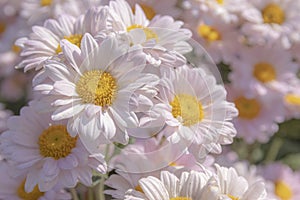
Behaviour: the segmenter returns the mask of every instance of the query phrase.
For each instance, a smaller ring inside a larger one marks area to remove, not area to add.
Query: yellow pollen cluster
[[[33,190],[34,191],[32,191],[28,193],[25,190],[25,181],[27,180],[22,181],[22,182],[18,188],[17,193],[18,197],[20,197],[20,199],[25,200],[37,200],[44,195],[44,192],[40,192],[39,188],[37,187],[39,186],[35,186]]]
[[[275,193],[279,198],[280,196],[281,200],[290,200],[292,197],[293,196],[291,188],[283,182],[281,181],[279,181],[275,183]]]
[[[262,11],[262,16],[265,24],[266,23],[271,23],[280,24],[284,23],[285,19],[285,14],[281,7],[279,5],[271,3],[272,4],[268,4]]]
[[[228,194],[227,196],[233,200],[239,200],[239,198]]]
[[[186,94],[180,94],[175,96],[173,100],[170,104],[172,107],[172,114],[174,118],[181,117],[185,126],[190,126],[195,124],[199,122],[204,118],[204,114],[201,102],[199,102],[195,96],[193,96]]]
[[[147,19],[152,20],[156,14],[155,10],[150,6],[145,4],[140,4],[140,5],[144,12],[147,18]],[[133,12],[135,12],[135,7],[132,8]]]
[[[276,79],[276,71],[272,65],[268,63],[264,62],[261,62],[254,65],[253,76],[258,80],[263,83],[266,83],[272,81]]]
[[[221,35],[218,31],[218,30],[210,26],[205,24],[201,24],[200,26],[199,24],[197,31],[200,37],[202,37],[209,42],[212,42],[216,41],[221,40]]]
[[[75,35],[65,36],[64,39],[65,39],[72,43],[73,44],[79,47],[79,49],[81,45],[82,35],[80,34],[73,34]],[[60,44],[59,44],[56,50],[56,52],[57,54],[61,52],[62,52],[62,50]]]
[[[291,94],[287,94],[285,97],[285,100],[288,104],[300,106],[300,95]]]
[[[144,32],[146,36],[146,40],[155,39],[157,42],[158,40],[158,36],[155,32],[150,29],[146,27],[141,26],[143,25],[134,24],[134,25],[127,27],[127,32],[130,32],[131,30],[138,29],[142,29]]]
[[[19,54],[21,50],[21,48],[20,47],[16,45],[12,45],[11,49],[14,53]]]
[[[117,88],[117,84],[115,79],[110,73],[101,71],[102,70],[93,70],[86,72],[79,80],[76,85],[76,91],[77,93],[81,98],[84,103],[89,103],[103,107],[112,105],[116,97]]]
[[[45,157],[51,157],[57,160],[61,158],[63,158],[69,155],[74,147],[76,147],[77,139],[77,137],[71,137],[67,131],[66,126],[60,125],[52,125],[47,129],[43,131],[39,138],[39,142],[38,142],[40,150],[40,154]]]
[[[261,108],[259,102],[255,99],[248,99],[244,97],[238,97],[234,102],[239,112],[239,118],[250,119],[248,120],[253,119],[259,115]]]
[[[192,200],[192,198],[188,197],[172,197],[174,198],[170,198],[170,200]]]
[[[135,190],[140,192],[143,193],[144,193],[143,190],[140,185],[137,185],[135,188]]]
[[[52,4],[52,0],[41,0],[40,3],[40,4],[42,7],[46,6],[50,6]]]

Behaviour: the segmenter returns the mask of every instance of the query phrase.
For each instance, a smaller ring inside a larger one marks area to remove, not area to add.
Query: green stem
[[[99,191],[98,189],[99,193],[99,200],[105,200],[104,189],[105,176],[103,176],[105,175],[101,176],[101,179],[99,185]]]
[[[275,138],[271,144],[271,145],[265,159],[265,163],[268,163],[276,160],[278,154],[280,149],[283,144],[283,140],[280,138]]]
[[[77,194],[77,192],[75,188],[71,188],[70,191],[71,195],[73,200],[79,200],[79,198]]]
[[[88,200],[93,200],[93,189],[89,187],[87,193],[88,191]]]

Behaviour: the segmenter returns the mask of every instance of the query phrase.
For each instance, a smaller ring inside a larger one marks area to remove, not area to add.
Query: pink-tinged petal
[[[59,107],[60,108],[56,109],[52,115],[52,120],[56,121],[64,119],[70,118],[76,115],[83,110],[85,106],[80,104],[81,103],[76,103],[76,105],[74,101],[74,104],[71,104]]]

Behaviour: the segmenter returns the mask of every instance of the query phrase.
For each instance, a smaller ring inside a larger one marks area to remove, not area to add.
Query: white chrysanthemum
[[[15,17],[13,18],[4,18],[2,23],[1,19],[0,22],[0,44],[1,42],[0,50],[0,76],[3,77],[10,75],[14,72],[14,67],[20,60],[19,54],[21,49],[18,46],[14,45],[15,41],[20,37],[22,37],[28,33],[30,29],[27,24],[25,20],[19,17]]]
[[[215,63],[219,63],[223,61],[227,61],[230,54],[234,54],[238,47],[237,44],[241,39],[236,26],[229,24],[215,16],[205,16],[195,24],[192,28],[194,34],[193,38],[201,44],[207,52],[212,58]],[[195,53],[197,54],[197,48]]]
[[[294,171],[288,166],[281,163],[276,162],[262,167],[260,172],[263,177],[267,180],[271,182],[271,185],[267,188],[268,194],[272,199],[279,200],[298,200],[300,197],[300,190],[299,186],[300,182],[300,175],[299,171]]]
[[[41,71],[35,78],[33,82],[36,91],[40,91],[45,97],[40,103],[41,108],[50,103],[55,110],[52,116],[52,120],[68,119],[68,130],[73,137],[78,134],[92,138],[92,142],[96,142],[94,139],[100,136],[103,140],[97,140],[98,142],[108,140],[112,140],[122,143],[127,143],[128,139],[127,128],[132,128],[137,127],[137,117],[132,111],[129,105],[129,101],[133,98],[138,97],[138,95],[133,95],[136,90],[141,88],[149,83],[157,82],[158,77],[150,74],[145,74],[141,73],[145,66],[145,56],[140,49],[128,52],[129,46],[120,46],[115,38],[109,38],[103,41],[99,46],[90,34],[85,34],[81,42],[81,49],[66,40],[62,42],[62,47],[65,58],[65,63],[54,60],[49,60],[45,65],[45,70]],[[135,99],[136,103],[141,100]]]
[[[1,19],[9,17],[17,16],[20,10],[21,5],[21,1],[17,0],[1,0],[0,3],[0,17]]]
[[[241,13],[246,11],[247,10],[251,9],[249,3],[245,0],[199,0],[199,7],[201,11],[202,11],[206,14],[218,17],[221,20],[226,21],[226,23],[231,24],[235,24],[239,22]]]
[[[156,15],[169,15],[175,18],[176,18],[180,15],[181,11],[180,10],[177,6],[177,0],[167,0],[163,1],[155,0],[128,0],[128,3],[132,6],[130,7],[134,8],[135,4],[139,4],[143,10],[147,18],[147,19],[151,20]]]
[[[160,179],[150,176],[139,180],[139,187],[135,189],[130,189],[126,192],[125,199],[130,200],[134,199],[141,200],[188,200],[199,199],[220,200],[218,199],[227,200],[266,200],[266,191],[264,183],[262,181],[258,180],[252,184],[248,183],[246,179],[238,175],[234,168],[226,168],[216,165],[217,172],[215,174],[207,170],[200,172],[193,171],[189,172],[183,172],[179,180],[174,174],[167,171],[162,171],[161,174]]]
[[[263,0],[265,1],[257,0],[251,0],[247,1],[256,9],[256,12],[245,12],[245,18],[255,18],[255,21],[249,22],[244,23],[242,27],[242,32],[248,37],[248,41],[252,44],[260,44],[273,43],[279,41],[284,47],[289,48],[290,46],[296,31],[299,30],[299,23],[300,16],[299,11],[300,7],[299,1],[291,0],[287,0],[283,1],[279,0]]]
[[[147,19],[145,14],[140,6],[136,3],[135,10],[134,14],[129,4],[124,0],[117,0],[115,1],[110,1],[110,15],[108,19],[108,29],[113,32],[117,32],[119,34],[123,34],[128,35],[130,42],[134,44],[143,44],[144,46],[151,45],[158,45],[163,47],[169,50],[173,50],[177,51],[181,53],[186,53],[191,51],[191,47],[186,41],[191,38],[191,33],[189,30],[181,28],[184,22],[178,21],[174,21],[173,17],[167,16],[156,16],[150,21]]]
[[[180,174],[184,171],[196,170],[197,171],[202,171],[203,167],[198,165],[197,161],[192,154],[188,154],[188,152],[183,152],[182,148],[175,145],[166,146],[166,142],[160,145],[160,141],[154,138],[144,140],[139,140],[123,149],[121,153],[113,158],[111,162],[111,166],[118,173],[113,175],[104,183],[113,189],[106,190],[106,194],[112,195],[115,199],[123,199],[125,194],[128,189],[133,188],[140,189],[138,182],[140,179],[148,176],[159,177],[159,172],[162,170],[166,170],[176,174]],[[208,156],[204,165],[208,167],[213,163],[213,158]]]
[[[237,130],[237,136],[242,138],[248,143],[252,143],[256,140],[260,142],[267,142],[274,133],[278,130],[278,126],[276,122],[282,122],[284,118],[284,111],[283,104],[281,100],[280,96],[270,93],[262,96],[257,94],[249,96],[249,93],[254,93],[248,90],[244,90],[230,86],[227,87],[228,95],[228,99],[233,102],[239,111],[238,117],[233,120],[235,126]]]
[[[296,75],[297,69],[297,65],[293,61],[290,53],[281,49],[276,46],[257,46],[250,48],[244,48],[239,52],[240,56],[240,60],[236,59],[232,64],[233,72],[228,76],[234,86],[236,86],[244,90],[250,95],[253,95],[250,93],[259,93],[260,95],[264,95],[270,90],[285,94],[288,89],[289,89],[288,84],[292,79],[297,79]]]
[[[249,183],[244,177],[238,175],[238,174],[234,168],[227,168],[216,165],[216,176],[209,180],[207,184],[208,185],[206,193],[210,193],[211,199],[215,199],[238,200],[265,200],[269,199],[265,196],[267,195],[264,182],[259,179],[253,183]]]
[[[143,178],[139,180],[139,186],[137,190],[129,189],[126,194],[124,199],[129,200],[134,200],[132,199],[141,200],[181,200],[204,199],[211,199],[209,195],[205,193],[204,188],[207,187],[206,184],[210,177],[210,172],[202,173],[193,171],[189,172],[183,172],[179,180],[174,174],[167,171],[162,171],[159,179],[152,176],[146,177],[148,178]]]
[[[15,43],[22,48],[21,56],[25,58],[22,61],[17,67],[20,68],[24,68],[25,71],[35,68],[36,70],[41,69],[45,61],[56,55],[60,54],[62,51],[60,43],[62,39],[66,39],[79,47],[83,34],[87,32],[95,36],[101,30],[105,29],[105,22],[107,13],[107,9],[102,7],[96,8],[89,9],[85,15],[78,18],[77,19],[69,15],[61,15],[57,20],[53,19],[49,19],[45,22],[43,26],[33,26],[32,30],[33,32],[26,38],[21,38]]]
[[[78,137],[71,137],[67,130],[66,123],[62,121],[55,122],[50,119],[50,114],[38,114],[33,107],[22,107],[20,116],[11,117],[8,121],[8,130],[1,135],[1,149],[5,158],[13,164],[21,173],[26,175],[25,192],[31,192],[38,185],[39,190],[43,192],[50,190],[55,187],[64,187],[68,188],[75,187],[78,181],[88,186],[92,184],[92,171],[95,169],[102,173],[106,173],[106,165],[102,154],[95,155],[91,155],[86,149]]]
[[[15,177],[11,174],[15,172],[15,169],[6,162],[1,161],[0,164],[0,199],[15,200],[52,200],[56,199],[63,200],[69,200],[71,199],[71,195],[60,189],[52,189],[48,191],[44,192],[41,192],[37,186],[35,187],[34,188],[32,192],[26,192],[25,190],[25,186],[26,176],[22,175],[18,177]]]
[[[300,82],[299,80],[294,84],[292,85],[290,90],[284,95],[283,99],[286,110],[286,115],[287,119],[295,118],[299,119],[300,117]]]
[[[221,85],[217,85],[214,77],[205,73],[201,68],[190,68],[186,66],[165,75],[161,82],[160,92],[158,98],[160,101],[154,106],[153,111],[156,111],[162,115],[154,119],[146,115],[144,120],[148,120],[153,124],[160,124],[165,123],[168,139],[174,143],[187,141],[192,144],[189,149],[196,157],[203,157],[207,152],[220,153],[221,151],[221,144],[230,144],[236,133],[235,129],[230,121],[233,117],[237,116],[237,111],[232,103],[226,102],[226,91]]]
[[[56,18],[60,16],[61,14],[65,14],[67,9],[67,13],[75,17],[85,13],[86,10],[93,6],[98,6],[102,5],[102,1],[100,0],[75,0],[77,1],[71,0],[26,0],[22,2],[21,6],[22,8],[21,13],[22,17],[28,19],[31,24],[35,24],[37,23],[42,24],[44,20],[51,18]]]

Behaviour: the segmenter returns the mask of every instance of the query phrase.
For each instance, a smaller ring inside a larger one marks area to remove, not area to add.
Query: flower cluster
[[[256,0],[166,0],[162,1],[152,0],[23,0],[0,0],[1,9],[0,20],[0,38],[1,42],[0,63],[1,100],[0,115],[0,199],[25,200],[99,199],[142,200],[194,200],[198,199],[219,200],[297,200],[300,195],[300,174],[291,170],[288,166],[278,162],[263,166],[254,166],[253,163],[268,163],[278,158],[279,147],[286,141],[273,135],[279,130],[279,123],[300,117],[300,81],[298,75],[300,60],[298,52],[300,45],[300,27],[297,22],[300,18],[300,1]],[[266,147],[258,145],[271,141],[271,149],[267,154],[257,158]],[[243,150],[250,153],[243,157]],[[246,157],[247,161],[239,162]],[[225,87],[220,77],[224,79]]]

